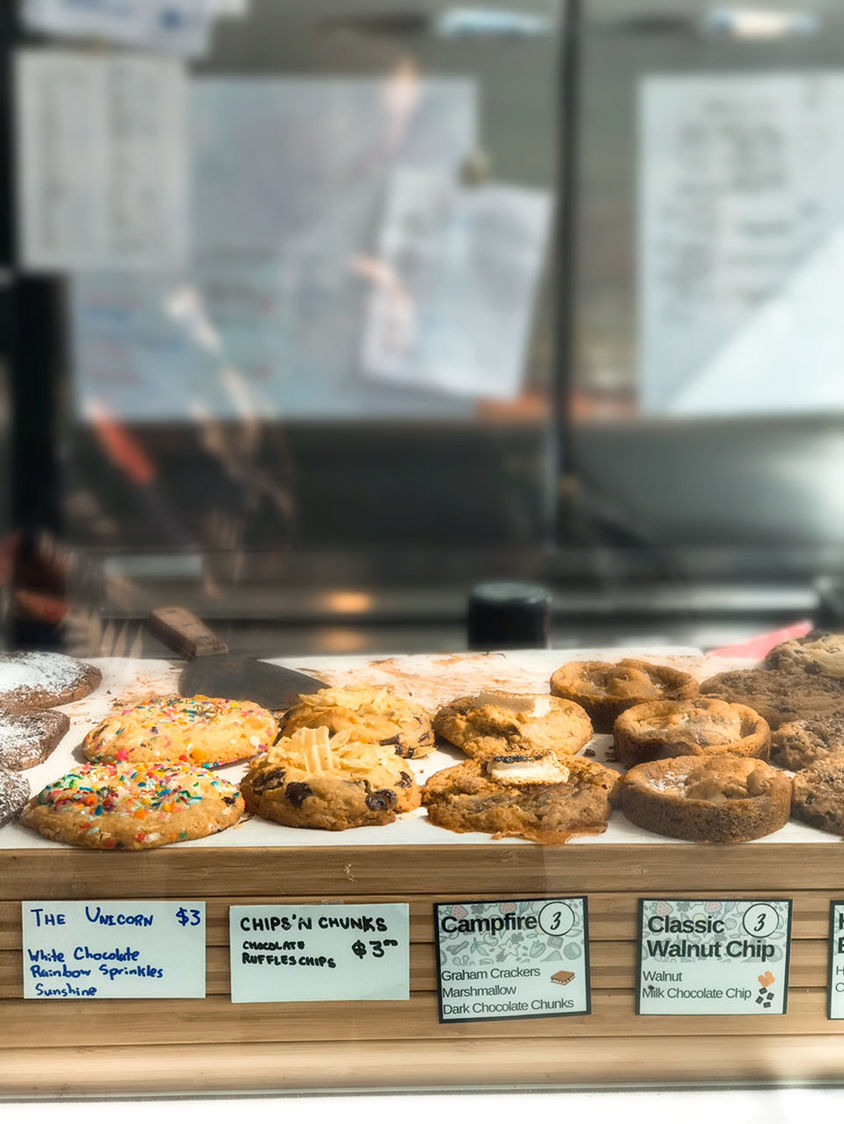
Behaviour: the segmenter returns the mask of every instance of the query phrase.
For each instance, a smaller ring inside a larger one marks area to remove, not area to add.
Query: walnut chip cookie
[[[513,756],[468,761],[434,773],[423,788],[422,800],[430,819],[437,825],[456,832],[486,832],[496,837],[515,836],[543,843],[565,843],[572,835],[602,833],[606,828],[613,798],[619,779],[618,774],[602,765],[580,757],[520,758]]]
[[[827,675],[835,678],[844,679],[844,635],[831,633],[821,630],[815,630],[804,636],[786,641],[771,649],[765,659],[766,666],[787,671],[801,671],[811,674]]]
[[[287,711],[282,721],[281,734],[286,737],[300,729],[326,727],[332,734],[347,733],[353,740],[392,748],[397,755],[408,759],[425,755],[434,748],[434,736],[429,713],[409,699],[395,694],[386,687],[361,685],[343,688],[330,687],[312,694],[300,695],[300,702]]]
[[[620,790],[622,811],[634,824],[659,834],[693,841],[730,843],[759,838],[780,829],[789,819],[791,807],[791,779],[782,772],[755,758],[724,755],[704,758],[686,756],[643,763],[632,768],[623,777]]]
[[[838,834],[844,834],[844,759],[837,758],[820,761],[810,767],[797,772],[793,780],[793,814],[798,818],[818,828]]]
[[[338,831],[355,827],[394,823],[397,814],[413,810],[420,805],[419,786],[402,761],[389,748],[353,741],[347,732],[332,736],[326,727],[315,730],[302,729],[279,741],[266,756],[249,768],[241,786],[247,810],[288,826]]]
[[[744,704],[761,714],[774,731],[782,724],[831,712],[844,708],[844,681],[827,676],[809,675],[802,671],[787,671],[761,667],[724,672],[706,679],[700,686],[701,695]]]
[[[237,823],[244,811],[244,803],[236,787],[205,768],[179,763],[157,764],[112,762],[83,765],[48,785],[29,802],[21,815],[21,822],[49,839],[95,849],[145,850],[176,842],[207,836]]]
[[[706,756],[721,754],[768,759],[771,736],[767,722],[749,707],[706,697],[688,700],[660,700],[639,704],[624,711],[616,720],[614,727],[615,752],[619,761],[628,767],[646,761],[681,756]]]
[[[86,735],[83,741],[83,751],[89,760],[143,762],[189,761],[196,765],[218,766],[255,756],[273,743],[277,734],[277,724],[271,713],[253,702],[197,696],[187,697],[155,698],[116,711]]]
[[[552,753],[566,755],[577,753],[592,737],[592,727],[588,716],[579,705],[568,700],[541,694],[524,695],[500,692],[483,692],[479,695],[457,698],[438,711],[433,723],[435,733],[464,751],[471,758],[487,758],[510,750],[539,757]]]
[[[615,663],[599,661],[569,662],[552,674],[550,684],[552,694],[575,701],[587,712],[597,732],[611,732],[616,718],[628,707],[644,702],[659,699],[682,699],[694,697],[698,694],[698,683],[690,674],[668,666],[656,665],[634,659],[623,659]]]
[[[774,733],[772,739],[772,760],[777,766],[794,771],[802,770],[823,760],[837,756],[844,756],[844,711],[838,711],[781,725]]]
[[[15,771],[31,768],[45,761],[69,729],[70,721],[67,715],[58,711],[44,711],[25,715],[12,715],[0,712],[0,767]]]
[[[53,652],[14,652],[0,654],[0,709],[13,714],[22,714],[46,709],[80,699],[88,695],[100,684],[102,676],[98,668],[73,657]]]

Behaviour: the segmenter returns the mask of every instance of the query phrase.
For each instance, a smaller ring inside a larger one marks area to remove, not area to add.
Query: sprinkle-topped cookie
[[[236,787],[204,768],[181,763],[161,764],[134,764],[116,762],[84,765],[48,785],[30,801],[21,816],[21,822],[51,839],[96,849],[147,849],[215,833],[237,822],[244,810],[243,800]]]
[[[227,764],[261,753],[274,743],[278,727],[271,713],[253,702],[197,696],[187,697],[155,698],[116,711],[86,735],[82,745],[85,756],[92,761],[159,762],[172,761],[187,761],[200,765],[213,766]]]
[[[50,652],[15,652],[0,654],[0,709],[17,715],[45,709],[83,698],[96,688],[101,681],[100,669],[69,656]]]

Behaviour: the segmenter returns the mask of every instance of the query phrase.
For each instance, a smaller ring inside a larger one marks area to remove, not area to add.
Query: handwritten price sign
[[[362,1000],[407,1000],[409,996],[409,909],[406,903],[399,904],[294,906],[239,906],[230,908],[231,993],[233,1002],[284,1002]]]

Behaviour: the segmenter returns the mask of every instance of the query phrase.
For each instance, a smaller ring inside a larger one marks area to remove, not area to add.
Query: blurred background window
[[[844,15],[835,2],[720,5],[691,0],[559,0],[451,6],[441,0],[190,0],[109,6],[18,0],[3,17],[12,100],[4,120],[11,157],[4,219],[12,269],[4,286],[14,412],[6,427],[10,461],[6,629],[8,642],[61,644],[77,652],[157,652],[140,625],[155,604],[183,603],[213,621],[233,646],[267,653],[461,648],[467,593],[481,579],[537,579],[553,590],[555,645],[672,639],[711,645],[816,611],[818,581],[839,579],[844,541],[842,332],[836,306],[844,249],[840,236]]]

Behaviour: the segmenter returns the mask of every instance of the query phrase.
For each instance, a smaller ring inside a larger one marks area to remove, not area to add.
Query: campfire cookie
[[[97,667],[64,654],[48,652],[14,652],[0,654],[0,709],[12,714],[21,714],[44,710],[85,697],[100,684],[102,676]]]
[[[253,702],[197,696],[187,697],[155,698],[116,711],[86,735],[83,741],[83,751],[90,761],[157,762],[184,761],[207,766],[223,765],[254,756],[271,746],[277,734],[277,725],[271,713]]]
[[[765,836],[783,827],[789,818],[791,806],[791,779],[783,773],[755,758],[723,755],[704,758],[680,757],[640,764],[629,770],[622,779],[620,793],[622,809],[626,817],[639,826],[662,835],[702,842],[739,842]]]
[[[844,635],[831,633],[821,630],[815,630],[804,636],[786,641],[773,648],[766,656],[765,663],[768,667],[789,671],[801,671],[811,674],[818,674],[840,679],[844,678]]]
[[[794,816],[814,826],[840,835],[844,833],[844,759],[839,758],[821,761],[796,773],[793,780],[793,812]]]
[[[615,753],[621,763],[630,766],[646,761],[682,756],[710,756],[716,754],[768,758],[771,738],[768,723],[749,707],[706,697],[683,701],[661,700],[639,704],[624,711],[614,724]]]
[[[70,721],[67,715],[58,711],[45,711],[24,715],[13,715],[0,712],[0,767],[14,771],[31,768],[43,762],[55,748],[69,728]]]
[[[821,675],[809,675],[802,671],[788,671],[769,668],[752,668],[723,672],[704,681],[700,686],[700,694],[749,706],[763,716],[773,730],[786,723],[844,709],[844,680]]]
[[[434,736],[428,712],[408,698],[397,695],[385,687],[362,685],[351,687],[330,687],[312,694],[300,695],[300,702],[287,711],[282,721],[281,734],[286,737],[300,729],[326,727],[331,734],[346,733],[354,740],[391,748],[399,756],[407,759],[425,755],[434,748]]]
[[[611,732],[616,718],[626,709],[637,704],[658,699],[682,699],[694,697],[698,692],[698,683],[690,674],[671,667],[656,665],[634,659],[623,659],[615,663],[592,661],[567,663],[552,674],[550,684],[552,694],[575,701],[588,713],[596,732]]]
[[[541,759],[511,755],[462,763],[433,774],[423,788],[422,801],[432,822],[455,832],[486,832],[496,837],[515,836],[543,843],[563,843],[573,835],[602,833],[606,828],[614,793],[619,779],[616,773],[600,764],[580,757],[561,759],[552,755]]]
[[[434,718],[434,733],[460,748],[471,758],[486,758],[510,752],[539,757],[552,753],[563,756],[577,753],[592,737],[592,727],[588,716],[582,708],[569,700],[543,694],[516,694],[500,692],[483,692],[477,695],[458,698],[441,708]]]
[[[95,849],[144,850],[216,833],[236,823],[243,813],[244,805],[237,788],[205,768],[180,763],[154,764],[114,763],[84,764],[48,785],[28,803],[21,816],[22,823],[50,839]]]
[[[16,818],[29,800],[30,788],[28,780],[16,772],[0,767],[0,827]]]
[[[397,814],[412,810],[420,804],[419,788],[404,762],[389,748],[353,741],[348,733],[331,736],[326,727],[314,730],[303,729],[282,740],[263,758],[250,767],[240,786],[248,809],[264,818],[290,826],[339,831],[354,827],[387,824],[395,821]]]
[[[776,765],[794,771],[807,768],[823,760],[837,756],[844,756],[844,710],[781,725],[774,733],[772,739],[772,760]]]

